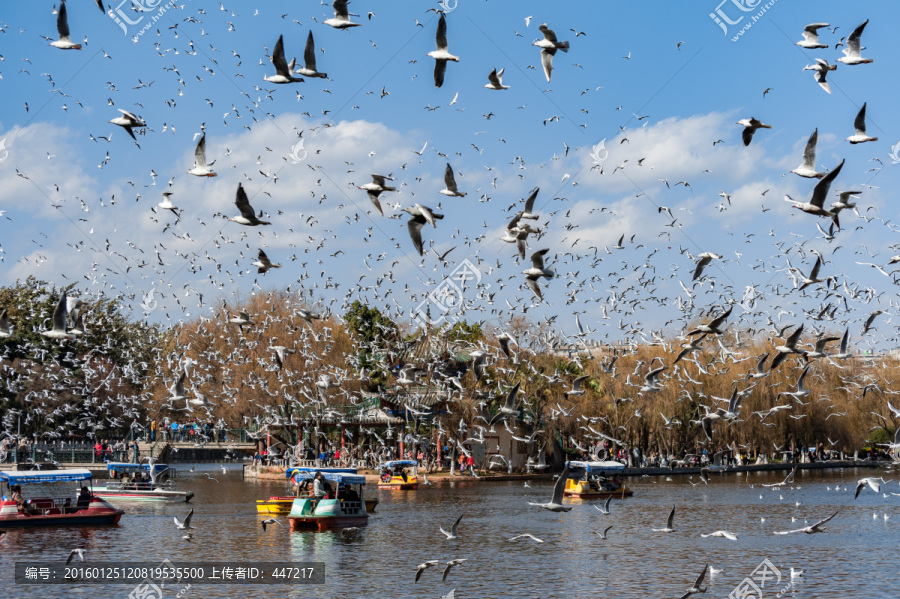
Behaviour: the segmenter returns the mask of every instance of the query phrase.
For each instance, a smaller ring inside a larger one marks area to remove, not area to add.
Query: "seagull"
[[[536,220],[539,218],[534,212],[534,203],[539,192],[539,188],[535,188],[526,200],[523,212],[520,214],[519,218],[523,219]]]
[[[668,533],[675,532],[675,530],[673,527],[673,522],[675,510],[674,505],[667,519],[667,522],[665,527],[661,529],[651,529],[655,532],[664,532]]]
[[[712,537],[720,537],[735,541],[739,539],[736,534],[728,531],[720,530],[711,533],[705,534],[701,533],[701,537],[705,538]]]
[[[810,534],[825,532],[821,527],[836,516],[840,512],[837,509],[832,515],[809,526],[795,530],[783,531],[775,531],[774,534],[785,535],[803,532],[803,533]]]
[[[0,312],[0,339],[7,338],[11,337],[10,327],[7,314],[9,309],[5,308]]]
[[[205,133],[203,133],[195,148],[194,159],[194,166],[186,173],[201,177],[214,177],[218,175],[207,165],[206,150]]]
[[[608,532],[613,526],[612,524],[604,529],[602,533],[600,532],[595,532],[600,538],[602,540],[608,540]]]
[[[417,583],[423,572],[429,568],[436,566],[440,563],[438,560],[428,560],[417,566],[416,574],[414,583]]]
[[[334,14],[334,18],[326,19],[323,23],[337,29],[345,29],[363,25],[360,23],[351,22],[348,7],[348,0],[334,0],[333,4]],[[355,17],[359,15],[351,15]]]
[[[509,347],[511,343],[518,345],[514,338],[505,332],[497,337],[497,340],[500,345],[501,350],[508,359],[513,359],[513,354]],[[0,318],[0,337],[3,337],[2,330],[2,318]]]
[[[689,336],[702,333],[709,334],[723,335],[724,331],[720,327],[730,315],[733,309],[732,305],[726,311],[706,324],[701,324],[695,329],[685,334]]]
[[[802,355],[806,353],[805,351],[797,348],[796,345],[805,326],[801,324],[785,341],[784,346],[776,346],[777,353],[771,363],[770,372],[773,370],[784,361],[788,355],[794,353]]]
[[[194,529],[190,524],[194,509],[191,509],[187,516],[185,517],[183,521],[179,521],[177,517],[174,517],[174,521],[177,529],[180,530]]]
[[[826,79],[828,71],[832,71],[837,69],[837,65],[831,65],[825,60],[817,58],[815,65],[807,65],[803,70],[814,70],[814,78],[821,88],[828,93],[831,94],[830,86]]]
[[[844,55],[836,60],[848,65],[855,65],[868,63],[872,63],[874,59],[864,58],[860,55],[861,47],[860,39],[864,29],[868,22],[868,19],[854,29],[847,40],[847,46],[843,51]]]
[[[568,52],[569,46],[569,41],[558,42],[555,33],[548,27],[546,23],[542,23],[539,27],[545,38],[532,43],[533,46],[537,46],[541,48],[541,59],[545,77],[549,83],[551,79],[552,65],[553,58],[559,48],[564,52]]]
[[[724,256],[709,252],[703,252],[697,256],[698,259],[696,263],[695,269],[693,274],[692,281],[696,280],[701,276],[703,271],[706,267],[714,259],[720,259]]]
[[[445,181],[445,189],[440,190],[440,194],[451,197],[462,197],[466,196],[466,192],[459,192],[455,179],[454,172],[449,162],[446,164],[444,179]]]
[[[293,73],[295,64],[295,58],[288,64],[285,57],[283,41],[283,35],[280,35],[274,49],[271,57],[271,61],[274,65],[276,70],[276,74],[271,76],[264,76],[263,80],[273,83],[280,84],[285,84],[295,82],[303,82],[305,79],[293,77]]]
[[[282,524],[275,518],[270,518],[262,520],[261,520],[260,524],[261,524],[263,530],[266,531],[268,523],[269,524],[276,524],[280,526]]]
[[[769,372],[765,370],[765,363],[769,356],[769,352],[761,355],[758,361],[757,365],[756,370],[748,373],[747,379],[758,379],[767,377],[769,374]]]
[[[604,507],[600,507],[595,504],[592,506],[606,516],[610,514],[610,508],[611,496],[607,498]]]
[[[833,211],[838,211],[846,209],[856,209],[857,204],[852,201],[856,196],[862,193],[862,191],[843,191],[839,193],[839,201],[831,204]]]
[[[794,203],[793,207],[806,213],[818,216],[829,216],[839,229],[838,213],[823,208],[824,202],[833,181],[841,171],[845,161],[843,160],[836,168],[820,179],[814,188],[812,196],[809,202],[799,202],[792,199],[789,195],[785,194],[785,201]]]
[[[178,215],[179,207],[172,203],[172,191],[163,191],[163,201],[156,205],[158,209],[161,208],[164,210],[171,210],[177,217]]]
[[[59,40],[51,41],[49,45],[65,50],[74,49],[79,50],[83,47],[79,44],[71,42],[70,37],[70,33],[67,16],[66,0],[62,0],[57,13],[57,27]]]
[[[736,124],[743,125],[745,128],[742,133],[743,145],[748,147],[751,142],[754,134],[757,129],[762,128],[772,129],[771,125],[764,124],[755,118],[751,117],[752,118],[739,120]]]
[[[186,371],[183,371],[179,378],[170,390],[172,395],[168,398],[170,403],[187,399],[186,393],[184,385],[186,377]]]
[[[796,43],[795,45],[808,49],[813,49],[828,48],[829,46],[825,44],[821,44],[818,39],[818,29],[831,26],[827,23],[814,23],[806,26],[803,32],[804,39]]]
[[[526,282],[528,286],[534,293],[538,299],[542,301],[542,294],[538,283],[539,277],[554,278],[555,272],[544,267],[544,257],[550,249],[544,249],[536,252],[531,256],[532,263],[532,267],[521,272],[526,275]]]
[[[63,340],[72,338],[71,334],[67,331],[66,323],[67,317],[67,292],[64,290],[55,308],[52,320],[53,325],[52,329],[41,332],[41,335],[53,339],[59,339]]]
[[[707,563],[704,569],[701,573],[696,580],[694,584],[680,599],[686,599],[691,596],[695,594],[701,593],[705,593],[708,587],[702,587],[703,582],[709,567]]]
[[[273,264],[269,259],[265,252],[259,248],[257,261],[251,264],[258,267],[258,274],[264,274],[269,270],[273,268],[280,268],[282,264]]]
[[[227,219],[246,226],[271,225],[271,222],[260,220],[257,216],[249,201],[248,197],[240,182],[236,194],[235,204],[242,215]],[[262,217],[262,211],[258,215]]]
[[[409,233],[415,248],[421,257],[423,254],[423,245],[421,231],[426,222],[431,224],[436,228],[435,221],[445,218],[442,214],[432,212],[430,208],[417,203],[413,207],[401,209],[411,215],[411,217],[407,224]]]
[[[881,485],[885,483],[882,476],[878,478],[870,477],[866,477],[858,481],[854,497],[855,500],[866,486],[872,489],[875,493],[879,493]]]
[[[321,78],[327,78],[327,74],[322,72],[317,72],[313,32],[310,30],[308,35],[304,52],[304,67],[295,71],[296,72],[306,77]]]
[[[516,407],[516,399],[521,383],[517,383],[507,394],[503,405],[500,406],[497,414],[490,420],[489,424],[492,426],[502,420],[504,420],[510,416],[514,416],[518,414],[518,411]]]
[[[385,181],[392,181],[392,177],[376,174],[371,174],[372,182],[357,187],[366,191],[370,200],[383,217],[383,211],[379,199],[380,193],[387,191],[396,191],[395,187],[385,185]]]
[[[118,109],[122,114],[124,116],[116,117],[108,122],[123,127],[136,142],[136,138],[133,132],[133,127],[146,127],[146,123],[142,120],[131,113],[122,109]]]
[[[76,548],[71,550],[71,551],[66,562],[67,565],[73,561],[76,556],[80,558],[80,561],[84,562],[84,554],[85,550],[82,548]]]
[[[436,50],[428,53],[427,55],[435,58],[434,78],[435,86],[439,88],[443,85],[447,62],[450,61],[459,62],[459,57],[453,55],[448,52],[447,27],[445,14],[441,11],[436,33]]]
[[[458,527],[463,515],[461,514],[457,520],[453,524],[450,532],[445,531],[442,527],[439,527],[440,532],[447,536],[447,540],[454,540],[459,538],[458,533]]]
[[[453,560],[446,562],[446,566],[443,572],[442,577],[442,581],[445,581],[450,571],[454,566],[459,565],[463,563],[469,559],[463,558],[458,558]]]
[[[503,85],[502,80],[503,74],[505,69],[501,68],[499,72],[495,68],[488,74],[489,84],[484,85],[485,88],[497,90],[504,90],[509,89],[509,86]]]
[[[816,149],[818,132],[817,127],[809,138],[804,150],[802,164],[790,172],[794,173],[802,177],[809,178],[820,178],[824,177],[825,173],[816,171],[815,167]]]
[[[579,396],[585,394],[585,390],[583,385],[585,380],[589,379],[589,375],[583,375],[574,379],[572,385],[572,389],[568,390],[563,393],[564,397],[567,399],[572,396]]]
[[[528,538],[538,543],[544,543],[544,541],[538,538],[531,534],[526,533],[520,534],[508,539],[508,541],[515,541],[522,538]]]
[[[573,507],[562,505],[564,490],[569,473],[569,468],[565,467],[555,483],[552,497],[550,502],[541,504],[529,502],[529,505],[537,506],[553,512],[569,512]]]
[[[856,144],[868,142],[877,141],[878,137],[871,137],[866,134],[866,126],[865,122],[866,108],[866,104],[865,102],[857,115],[854,122],[855,130],[855,134],[847,138],[846,140],[855,145]]]

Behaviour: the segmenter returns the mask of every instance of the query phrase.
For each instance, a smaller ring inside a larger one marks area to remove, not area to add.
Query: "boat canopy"
[[[64,469],[66,470],[44,471],[12,471],[0,472],[0,480],[11,484],[9,485],[75,481],[89,480],[93,477],[91,471],[87,469]]]
[[[620,471],[625,469],[625,465],[621,463],[613,461],[571,461],[566,464],[571,470],[576,471],[572,474],[580,475],[582,470],[588,473],[597,473],[615,471]]]
[[[291,479],[296,473],[308,472],[314,474],[318,472],[326,473],[357,474],[357,468],[326,468],[304,467],[294,467],[286,470],[286,478]]]
[[[324,478],[329,481],[338,483],[356,485],[366,485],[366,476],[353,473],[331,472],[319,470]],[[295,471],[293,475],[297,482],[304,480],[312,481],[315,476],[315,471],[306,471],[299,469],[292,469]]]
[[[141,470],[149,472],[151,469],[151,465],[148,463],[136,464],[138,463],[111,462],[107,462],[107,470],[114,470],[118,472],[122,472],[130,470]],[[153,463],[152,467],[155,472],[161,472],[168,469],[168,464]]]
[[[410,466],[418,467],[418,462],[414,460],[394,460],[382,463],[378,468],[390,468]]]

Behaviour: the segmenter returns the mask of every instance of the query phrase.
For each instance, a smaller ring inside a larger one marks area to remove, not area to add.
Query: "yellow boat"
[[[621,498],[633,496],[633,491],[624,484],[621,473],[625,468],[624,464],[611,461],[596,462],[576,461],[571,461],[567,463],[569,470],[569,476],[564,489],[564,496],[588,499]]]
[[[258,513],[274,515],[285,515],[290,512],[295,496],[273,496],[268,499],[256,501]]]
[[[418,462],[414,460],[394,460],[383,463],[379,467],[381,474],[380,480],[378,484],[378,489],[389,489],[414,490],[418,488],[419,484],[417,473]]]

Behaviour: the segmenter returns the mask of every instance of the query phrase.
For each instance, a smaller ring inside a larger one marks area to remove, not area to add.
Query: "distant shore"
[[[889,461],[878,461],[847,460],[804,463],[774,463],[755,465],[746,465],[723,468],[713,468],[713,472],[724,473],[781,471],[788,471],[796,467],[799,470],[822,470],[856,468],[876,468],[891,465]],[[453,475],[446,471],[427,473],[428,483],[469,482],[493,482],[539,480],[549,480],[555,477],[556,473],[478,473],[477,477],[457,472]],[[286,467],[243,464],[243,474],[245,479],[256,480],[272,480],[285,481]],[[654,467],[655,468],[626,468],[621,474],[625,476],[651,476],[696,475],[701,472],[701,467],[683,467],[674,469]],[[368,483],[378,483],[379,475],[371,470],[360,470],[360,474],[365,475]]]

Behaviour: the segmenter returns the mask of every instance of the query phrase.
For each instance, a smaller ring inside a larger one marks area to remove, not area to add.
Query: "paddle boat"
[[[80,481],[89,481],[93,478],[91,471],[86,469],[70,469],[50,471],[16,471],[0,472],[0,483],[5,483],[6,487],[0,506],[0,529],[19,527],[73,525],[113,525],[118,523],[124,511],[117,509],[99,497],[93,496],[83,487],[83,494],[77,498],[73,505],[69,496],[64,501],[53,496],[35,497],[27,500],[21,510],[12,497],[14,490],[19,490],[22,485],[41,484]]]
[[[262,514],[279,515],[286,515],[290,513],[294,500],[298,497],[309,497],[314,499],[310,486],[311,478],[306,478],[303,473],[314,473],[318,471],[325,473],[333,473],[358,474],[357,468],[325,468],[297,467],[287,469],[286,478],[291,479],[296,488],[296,495],[282,496],[272,496],[265,500],[257,500],[257,511]],[[364,499],[366,510],[370,514],[374,513],[379,501],[377,497],[368,497]]]
[[[127,501],[158,501],[189,502],[195,494],[191,491],[183,491],[175,490],[173,480],[169,479],[162,481],[168,474],[168,465],[155,463],[138,463],[110,462],[106,466],[111,476],[115,478],[103,486],[94,487],[93,494],[103,499],[114,502]]]
[[[365,526],[369,517],[363,499],[363,489],[366,483],[366,476],[350,473],[319,471],[331,490],[323,497],[316,498],[307,496],[294,498],[288,518],[292,531],[313,530],[321,531],[331,529]],[[307,483],[307,487],[312,487],[316,472],[295,472],[294,478]]]
[[[417,474],[418,461],[412,460],[393,460],[381,464],[378,468],[380,472],[380,479],[378,485],[379,489],[390,489],[413,490],[417,489],[419,485]]]
[[[591,499],[614,497],[629,497],[633,495],[633,491],[624,485],[621,473],[625,468],[624,464],[613,461],[571,461],[567,463],[569,470],[569,476],[564,489],[564,496]]]

